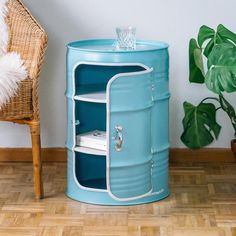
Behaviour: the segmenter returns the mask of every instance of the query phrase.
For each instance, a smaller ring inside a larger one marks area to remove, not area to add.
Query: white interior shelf
[[[74,148],[74,151],[83,153],[87,154],[96,155],[106,156],[106,151],[92,148],[77,146]]]
[[[98,92],[94,92],[83,94],[78,95],[74,96],[75,101],[76,100],[88,102],[101,103],[106,103],[106,91],[100,91]]]

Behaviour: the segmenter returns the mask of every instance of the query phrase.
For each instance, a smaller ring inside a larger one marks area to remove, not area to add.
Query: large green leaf
[[[181,137],[182,142],[189,148],[194,149],[200,148],[208,145],[218,138],[219,133],[222,127],[216,122],[216,109],[214,104],[208,103],[200,103],[197,107],[187,102],[184,102],[184,108],[185,116],[183,122],[184,131]]]
[[[203,44],[206,43],[205,47],[203,51],[203,54],[207,57],[209,56],[212,50],[215,45],[225,43],[229,44],[234,45],[236,44],[236,34],[231,31],[221,24],[219,24],[216,31],[213,29],[205,25],[201,26],[199,30],[198,37],[198,43],[201,49],[202,47],[203,49]]]
[[[202,74],[203,76],[205,72],[204,71],[204,67],[203,62],[202,53],[201,49],[197,48],[194,50],[194,61],[196,66],[201,70]]]
[[[219,97],[220,104],[222,109],[226,112],[230,119],[233,127],[236,133],[236,113],[234,107],[226,100],[222,94]]]
[[[208,67],[209,69],[206,75],[205,80],[206,86],[207,86],[209,90],[213,91],[215,93],[219,94],[224,91],[229,93],[232,92],[236,91],[236,47],[229,44],[218,44],[220,45],[215,45],[208,59]]]
[[[208,57],[212,50],[215,44],[214,39],[213,37],[208,43],[205,48],[203,52],[203,54],[207,57]]]
[[[227,39],[227,38],[222,37],[221,35],[217,33],[214,40],[215,40],[215,41],[214,45],[221,44],[228,44],[232,46],[236,46],[235,45],[232,41]]]
[[[203,44],[207,41],[206,45],[203,51],[203,53],[207,58],[210,53],[212,49],[215,44],[215,39],[216,31],[211,28],[205,25],[204,25],[200,27],[198,35],[198,43],[201,48],[203,48]]]
[[[199,48],[195,39],[191,39],[189,43],[189,80],[190,82],[199,83],[204,83],[205,79],[204,74],[203,64],[201,52],[201,49]]]
[[[204,25],[200,27],[198,35],[198,43],[201,48],[203,44],[206,40],[211,39],[215,36],[215,31],[211,28],[205,25]]]
[[[219,24],[217,28],[217,33],[222,39],[224,43],[228,43],[226,42],[230,43],[231,40],[235,45],[236,43],[236,34],[229,30],[224,26],[221,24]]]

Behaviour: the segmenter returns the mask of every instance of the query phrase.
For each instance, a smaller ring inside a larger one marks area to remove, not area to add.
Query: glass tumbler
[[[116,28],[117,44],[117,49],[124,50],[134,50],[136,47],[136,28],[132,26],[129,26],[125,27],[118,27]]]

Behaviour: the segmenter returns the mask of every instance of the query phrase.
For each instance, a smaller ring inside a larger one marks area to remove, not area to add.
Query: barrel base
[[[136,200],[128,201],[117,201],[111,198],[108,192],[95,192],[91,193],[90,191],[88,194],[86,190],[84,194],[81,193],[75,196],[74,194],[67,191],[66,194],[70,199],[84,203],[92,204],[96,205],[115,206],[123,206],[134,205],[145,204],[154,202],[162,200],[168,197],[170,193],[167,190],[165,193],[152,195],[142,198]]]

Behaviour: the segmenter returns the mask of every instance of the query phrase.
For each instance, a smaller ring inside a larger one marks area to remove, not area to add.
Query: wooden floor
[[[32,178],[32,167],[30,163],[0,163],[0,236],[13,236],[17,235],[24,236],[33,235],[54,236],[61,235],[65,236],[70,235],[77,236],[124,236],[128,235],[133,236],[222,236],[236,236],[236,164],[216,164],[172,164],[170,168],[170,183],[171,195],[163,201],[144,205],[125,207],[114,207],[100,206],[84,204],[68,199],[64,194],[66,183],[66,163],[46,163],[43,168],[44,174],[45,191],[46,199],[39,201],[34,200]]]

